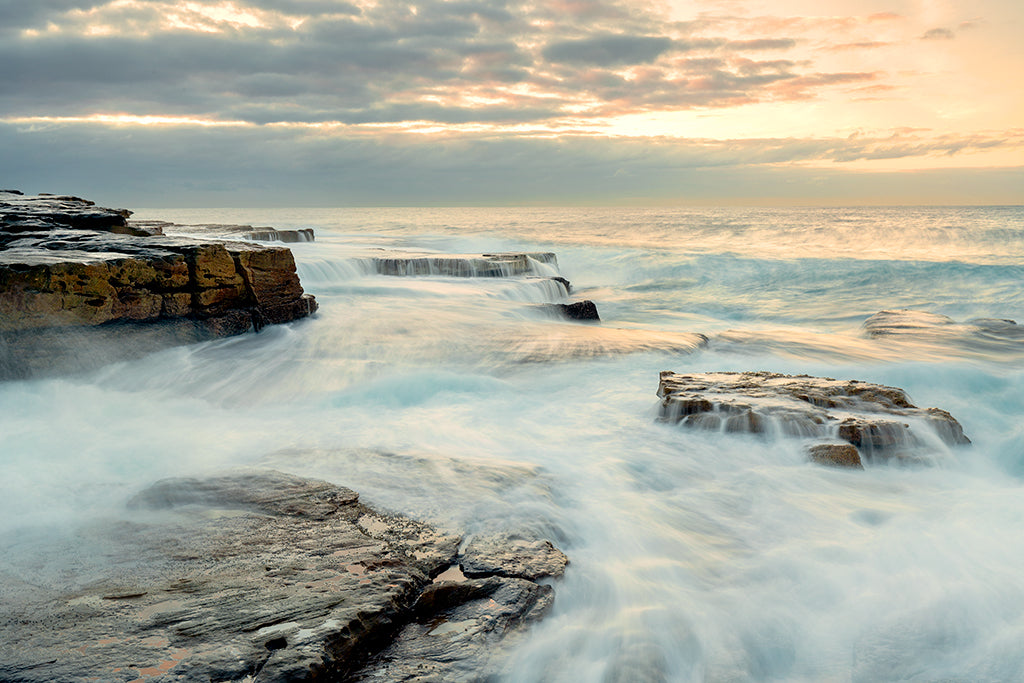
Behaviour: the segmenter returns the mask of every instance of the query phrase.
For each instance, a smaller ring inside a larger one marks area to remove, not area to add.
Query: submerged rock
[[[676,333],[634,328],[620,328],[562,323],[553,323],[528,334],[511,334],[501,340],[507,354],[519,362],[545,362],[647,352],[682,354],[692,353],[708,344],[708,339],[705,335],[694,333]]]
[[[116,350],[125,356],[163,346],[237,334],[271,323],[283,323],[307,316],[317,309],[315,298],[303,292],[290,250],[239,242],[202,242],[187,238],[154,235],[155,230],[124,234],[126,211],[93,208],[91,202],[71,197],[21,197],[15,202],[0,194],[0,379],[28,376],[40,372],[87,367],[92,353],[81,349]],[[108,342],[113,338],[120,342],[112,349]],[[148,329],[157,322],[163,330]],[[17,211],[3,207],[15,203]]]
[[[818,439],[827,438],[848,442],[865,458],[887,459],[893,457],[916,459],[927,442],[928,431],[950,446],[970,443],[959,423],[947,412],[936,408],[922,409],[912,405],[902,389],[854,380],[846,381],[802,375],[794,376],[764,372],[679,374],[662,371],[659,386],[661,420],[693,427],[731,432],[764,433]],[[852,454],[829,448],[816,451],[822,458],[852,461]]]
[[[439,680],[462,680],[461,671],[487,672],[482,668],[508,631],[541,615],[552,601],[551,588],[516,576],[448,581],[446,570],[459,561],[459,538],[407,518],[379,513],[359,502],[357,493],[331,484],[270,471],[247,471],[201,479],[175,479],[159,482],[132,499],[133,521],[89,530],[85,539],[95,557],[89,566],[75,565],[84,552],[66,554],[58,547],[47,547],[40,558],[7,557],[8,564],[23,562],[25,572],[53,561],[44,554],[64,555],[59,579],[48,585],[41,579],[9,582],[0,619],[0,681],[131,681],[156,677],[164,681],[244,681],[351,680],[409,680],[414,667],[426,663]]]
[[[947,316],[929,312],[903,309],[881,311],[867,319],[863,325],[865,333],[872,338],[882,340],[916,342],[938,347],[955,347],[961,355],[964,351],[982,354],[991,352],[1024,354],[1024,327],[1009,319],[981,318],[958,322]]]

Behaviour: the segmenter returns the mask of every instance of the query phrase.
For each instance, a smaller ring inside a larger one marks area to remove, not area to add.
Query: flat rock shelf
[[[316,299],[302,290],[290,249],[229,240],[218,241],[157,234],[161,230],[131,226],[127,220],[128,210],[100,208],[77,197],[29,196],[0,191],[0,380],[86,368],[168,346],[234,335],[306,317],[317,310]]]
[[[560,575],[567,560],[551,543],[481,539],[468,550],[466,575],[459,570],[461,538],[404,517],[384,514],[361,504],[356,493],[340,486],[270,470],[242,470],[201,479],[178,478],[158,482],[131,499],[132,519],[84,532],[90,551],[69,554],[57,544],[43,544],[34,558],[23,555],[22,563],[49,562],[59,553],[67,566],[53,582],[5,580],[3,612],[0,616],[0,680],[13,683],[101,681],[344,681],[485,680],[491,656],[522,626],[542,616],[553,600],[552,588],[531,579]]]

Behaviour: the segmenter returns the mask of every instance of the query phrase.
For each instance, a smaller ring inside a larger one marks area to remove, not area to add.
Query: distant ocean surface
[[[303,285],[321,304],[314,318],[244,336],[162,351],[75,377],[0,383],[0,533],[12,540],[27,526],[73,535],[76,524],[120,512],[127,497],[157,478],[241,465],[267,466],[352,487],[366,503],[469,532],[526,530],[552,540],[571,557],[552,610],[499,664],[503,680],[519,682],[790,681],[1021,681],[1024,669],[1024,335],[973,333],[970,324],[871,338],[862,324],[879,311],[904,309],[947,316],[957,324],[980,318],[1024,321],[1024,207],[958,208],[764,209],[146,209],[135,218],[315,229],[316,242],[291,244]],[[658,375],[663,369],[684,372],[761,370],[870,381],[902,387],[917,406],[945,408],[960,421],[974,445],[938,452],[927,465],[870,464],[861,472],[811,465],[796,439],[692,431],[656,422]],[[559,321],[539,305],[554,300],[549,280],[518,278],[388,277],[364,268],[365,255],[394,249],[446,253],[552,251],[576,299],[593,299],[603,320],[598,326]],[[708,336],[707,345],[688,352],[680,341],[695,332]],[[0,569],[19,551],[14,540]]]

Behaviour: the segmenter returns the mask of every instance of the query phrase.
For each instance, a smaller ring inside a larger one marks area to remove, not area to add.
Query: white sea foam
[[[29,526],[65,533],[87,520],[122,514],[122,501],[155,478],[258,463],[356,488],[366,502],[470,531],[525,528],[554,540],[572,558],[551,613],[506,660],[502,674],[508,681],[734,681],[1021,680],[1024,676],[1024,543],[1024,375],[1013,342],[967,351],[957,341],[869,338],[860,325],[880,309],[913,308],[965,320],[982,317],[1024,319],[1024,212],[1008,209],[693,211],[476,210],[152,213],[177,222],[218,222],[316,228],[317,242],[292,245],[305,288],[318,296],[321,311],[308,320],[236,338],[164,351],[77,377],[0,384],[0,528],[4,545],[0,568],[10,578],[32,571],[19,554]],[[865,380],[903,387],[916,405],[946,408],[961,421],[974,446],[950,449],[921,431],[935,457],[929,466],[870,463],[865,471],[835,470],[807,463],[799,438],[700,432],[658,422],[656,390],[659,371],[767,370]],[[603,320],[599,327],[559,322],[535,313],[535,304],[567,300],[561,287],[536,278],[385,277],[351,259],[354,252],[373,248],[461,252],[554,251],[576,297],[596,300]],[[681,343],[691,331],[710,335],[704,349]],[[523,364],[524,338],[538,356]],[[558,353],[571,344],[595,353]]]

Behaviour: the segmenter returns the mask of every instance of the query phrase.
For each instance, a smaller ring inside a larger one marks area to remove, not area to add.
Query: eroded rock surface
[[[680,374],[662,371],[658,393],[661,398],[660,419],[692,427],[724,431],[782,435],[820,440],[827,439],[852,444],[865,459],[899,457],[915,459],[936,439],[949,445],[970,444],[961,426],[948,412],[935,408],[922,409],[912,405],[902,389],[854,380],[847,381],[801,375],[796,376],[762,372]]]
[[[126,225],[125,211],[95,208],[89,201],[68,197],[24,197],[0,193],[0,379],[24,376],[51,369],[88,360],[88,355],[74,349],[103,348],[111,338],[121,337],[119,348],[144,350],[237,334],[269,324],[295,320],[316,311],[316,300],[302,291],[291,252],[285,248],[238,242],[202,242],[188,238],[159,235],[121,234]],[[163,330],[150,329],[157,322]]]
[[[480,672],[508,631],[541,615],[551,601],[551,588],[517,577],[470,580],[444,572],[457,563],[460,538],[406,518],[379,513],[360,503],[356,492],[331,484],[270,471],[244,471],[203,479],[176,479],[159,482],[132,499],[133,520],[83,531],[91,558],[87,564],[57,544],[42,546],[37,557],[7,555],[6,563],[21,562],[4,577],[4,609],[0,615],[0,681],[249,681],[354,680],[408,680],[409,665],[428,666],[436,680],[461,680],[456,672]],[[32,573],[32,566],[47,566],[46,553],[61,554],[62,571],[49,583]]]

